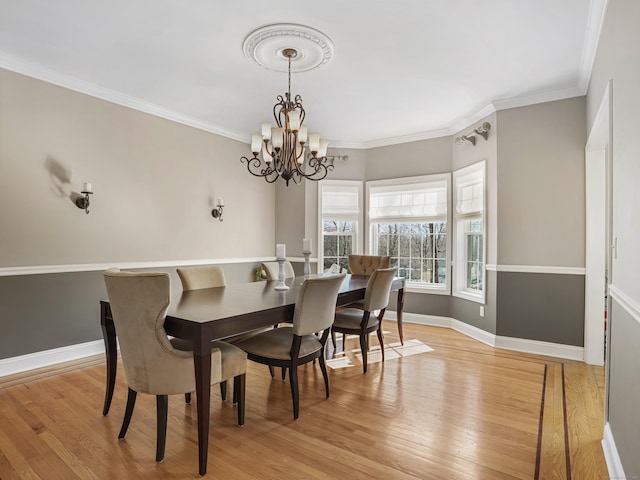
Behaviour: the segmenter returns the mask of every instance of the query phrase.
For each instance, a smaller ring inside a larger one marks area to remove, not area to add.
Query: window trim
[[[445,215],[438,217],[438,220],[434,216],[434,221],[445,221],[447,227],[446,242],[446,283],[441,286],[432,286],[435,284],[426,284],[415,282],[406,281],[405,291],[413,293],[422,293],[444,295],[450,295],[452,286],[451,263],[452,232],[450,228],[451,224],[451,173],[444,173],[442,174],[436,174],[369,181],[366,182],[366,194],[367,210],[365,230],[365,242],[368,254],[375,255],[373,228],[375,223],[381,223],[372,221],[369,214],[369,206],[372,187],[383,186],[401,186],[421,183],[445,181],[446,187],[446,211]],[[402,222],[401,218],[392,221]],[[418,221],[423,222],[427,220],[422,219]],[[388,218],[387,223],[393,220]]]
[[[454,238],[454,245],[452,253],[452,296],[482,304],[486,304],[486,293],[487,285],[486,281],[487,249],[487,226],[486,209],[487,197],[486,174],[486,161],[482,160],[466,167],[461,168],[452,172],[452,180],[453,214],[452,230]],[[464,229],[464,222],[474,220],[482,219],[483,244],[482,252],[484,263],[484,268],[482,268],[482,280],[483,290],[481,291],[466,288],[467,276],[466,233]],[[462,176],[476,173],[480,173],[482,183],[483,201],[481,213],[466,215],[457,213],[456,208],[458,201],[458,189],[456,180]]]
[[[339,220],[350,220],[355,222],[355,226],[353,246],[353,254],[362,254],[363,237],[362,233],[364,225],[363,182],[354,180],[322,180],[318,182],[318,206],[317,243],[317,273],[323,272],[324,258],[324,244],[323,240],[324,234],[323,225],[324,221],[323,210],[323,187],[328,186],[357,187],[358,199],[358,215],[333,215],[328,218]]]

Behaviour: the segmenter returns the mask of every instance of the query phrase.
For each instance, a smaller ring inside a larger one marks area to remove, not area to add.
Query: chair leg
[[[137,394],[138,393],[130,388],[128,390],[128,395],[126,407],[122,425],[118,437],[119,439],[123,439],[125,437],[132,415],[135,405]]]
[[[226,400],[227,388],[227,383],[226,381],[222,381],[221,383],[220,381],[220,391],[222,400],[224,401]]]
[[[362,357],[363,367],[363,372],[366,373],[367,371],[367,355],[368,339],[368,335],[366,334],[364,335],[360,335],[360,344]]]
[[[157,439],[156,458],[156,462],[162,462],[164,457],[165,449],[167,424],[168,406],[168,395],[156,395],[157,409]]]
[[[272,378],[274,378],[275,377],[274,368],[272,365],[269,365],[268,367]]]
[[[282,367],[281,372],[281,377],[283,381],[286,379],[286,368],[284,367]]]
[[[336,346],[336,334],[334,330],[332,328],[331,333],[331,338],[334,352],[335,352],[337,347]]]
[[[238,425],[244,425],[245,419],[245,394],[246,374],[242,374],[234,377],[234,392],[233,390],[234,403],[237,402],[238,406]]]
[[[346,352],[346,340],[347,336],[344,332],[342,336],[343,346],[343,352]]]
[[[321,354],[318,358],[318,359],[323,376],[325,385],[326,397],[327,398],[329,398],[329,381],[325,362],[324,355],[325,354]]]
[[[377,331],[377,335],[379,340],[381,350],[382,362],[384,362],[385,358],[384,340],[383,335],[382,328],[382,327],[381,323]]]
[[[299,415],[299,398],[298,381],[298,377],[297,366],[292,366],[289,370],[289,377],[290,381],[293,404],[293,409],[294,419],[298,419]]]
[[[185,402],[186,404],[190,404],[191,402],[191,392],[187,392],[189,393],[185,393]]]

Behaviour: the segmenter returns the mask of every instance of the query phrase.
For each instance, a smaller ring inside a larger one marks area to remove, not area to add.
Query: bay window
[[[450,174],[442,174],[407,178],[367,182],[367,194],[369,209],[369,253],[373,255],[385,255],[391,257],[391,267],[398,267],[398,275],[406,278],[408,290],[426,290],[436,293],[450,293],[450,285],[448,272],[450,236],[448,232],[448,206],[450,198]]]
[[[455,241],[453,263],[454,284],[453,295],[482,303],[485,299],[485,257],[486,253],[484,204],[485,162],[484,161],[453,172],[454,235]]]
[[[326,271],[335,263],[342,269],[348,270],[348,255],[361,252],[360,243],[361,245],[360,231],[362,223],[362,182],[356,181],[334,180],[324,180],[319,183],[319,216],[319,271]]]

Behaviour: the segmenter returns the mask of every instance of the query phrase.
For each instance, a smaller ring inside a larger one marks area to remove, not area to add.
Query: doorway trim
[[[605,308],[605,300],[608,287],[611,282],[611,264],[612,200],[612,157],[611,153],[612,137],[612,116],[611,111],[612,79],[606,87],[585,147],[586,238],[585,242],[585,311],[584,362],[594,365],[605,365],[605,345],[604,312],[611,312],[607,303]]]

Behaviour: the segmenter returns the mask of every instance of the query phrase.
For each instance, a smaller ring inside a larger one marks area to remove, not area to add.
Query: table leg
[[[197,408],[198,432],[199,468],[199,475],[205,475],[207,468],[210,410],[211,357],[211,340],[203,338],[200,334],[194,340],[194,362],[196,386]]]
[[[398,291],[397,304],[397,309],[396,307],[397,315],[397,321],[398,329],[401,345],[404,345],[403,328],[403,317],[404,295],[404,288],[400,288]]]
[[[106,386],[105,399],[103,409],[103,415],[106,416],[109,411],[114,391],[117,367],[117,351],[115,325],[111,316],[109,307],[105,305],[101,304],[101,325],[105,347],[107,373],[106,378]]]

